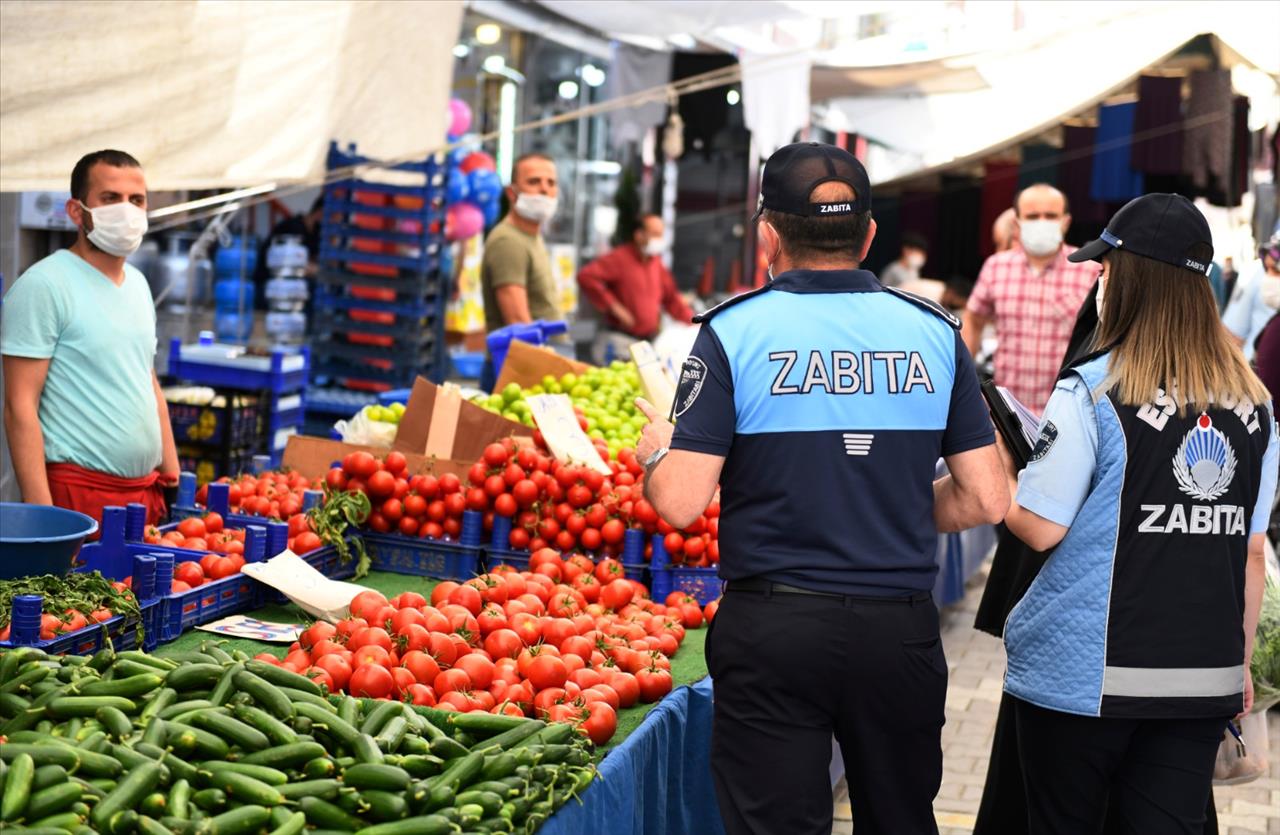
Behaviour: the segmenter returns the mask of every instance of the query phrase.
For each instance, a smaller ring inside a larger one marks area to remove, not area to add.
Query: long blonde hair
[[[1118,249],[1107,254],[1109,269],[1102,314],[1094,341],[1095,349],[1111,348],[1108,375],[1101,388],[1115,392],[1121,403],[1136,406],[1152,402],[1160,388],[1176,395],[1179,414],[1185,414],[1189,406],[1204,408],[1213,403],[1233,403],[1245,400],[1257,406],[1270,404],[1271,396],[1221,323],[1209,281],[1184,269]],[[1205,263],[1211,259],[1211,250],[1200,244],[1187,256]]]

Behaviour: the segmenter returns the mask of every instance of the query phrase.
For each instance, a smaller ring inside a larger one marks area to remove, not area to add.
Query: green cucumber
[[[389,822],[406,817],[408,813],[408,804],[402,795],[380,790],[369,790],[360,792],[360,800],[366,811],[367,816],[378,822]]]
[[[284,803],[285,799],[274,786],[250,776],[234,771],[220,769],[209,773],[205,779],[211,787],[222,789],[229,797],[251,804],[263,806],[275,806]]]
[[[383,754],[376,741],[369,734],[360,734],[351,746],[352,752],[360,763],[380,763],[384,761]]]
[[[169,814],[174,817],[185,819],[190,816],[190,802],[192,793],[190,783],[185,779],[179,779],[171,785],[167,803]]]
[[[481,773],[481,777],[486,780],[495,780],[512,775],[518,766],[518,762],[513,754],[504,751],[495,755],[486,757]]]
[[[73,831],[83,825],[85,818],[77,812],[69,810],[34,820],[30,823],[24,826],[22,830],[28,833],[55,829],[64,833]]]
[[[32,782],[32,791],[38,791],[51,786],[66,782],[69,774],[65,768],[56,764],[42,765],[35,769]]]
[[[113,738],[120,741],[131,735],[134,730],[132,723],[128,717],[116,707],[105,706],[98,709],[95,713],[96,718]]]
[[[220,814],[208,821],[208,832],[212,835],[246,835],[257,831],[263,827],[269,822],[271,815],[270,810],[260,805],[248,805]]]
[[[361,829],[365,825],[359,819],[337,806],[327,801],[317,797],[303,797],[298,802],[299,807],[306,816],[308,823],[318,828],[353,832]]]
[[[279,769],[286,769],[299,767],[311,760],[326,754],[325,748],[321,744],[311,741],[301,741],[296,743],[268,748],[243,757],[240,761],[248,764],[263,765]]]
[[[201,642],[200,652],[214,659],[215,663],[225,665],[233,662],[233,657],[221,648],[218,643],[207,641]]]
[[[455,729],[467,732],[479,737],[486,737],[501,733],[518,728],[532,721],[526,718],[484,713],[451,713],[448,717],[448,724]]]
[[[159,714],[163,710],[177,701],[177,691],[165,686],[155,693],[146,703],[139,714],[139,718],[144,724]]]
[[[136,703],[126,697],[109,696],[62,696],[54,699],[48,704],[47,713],[54,718],[65,719],[77,716],[83,717],[94,716],[97,710],[107,706],[114,707],[126,714],[131,714],[137,712],[138,708]]]
[[[27,699],[14,693],[5,693],[0,695],[0,715],[7,719],[11,718],[18,715],[25,710],[30,708],[30,701]]]
[[[216,686],[222,677],[224,671],[221,665],[209,663],[184,664],[167,674],[164,684],[177,691],[182,692],[212,687]]]
[[[255,705],[237,705],[233,710],[234,716],[242,722],[256,729],[265,735],[273,745],[285,745],[295,743],[299,740],[296,732],[286,724]]]
[[[285,719],[295,716],[293,704],[279,688],[256,674],[245,669],[237,672],[233,680],[238,689],[249,694],[257,705],[278,718]]]
[[[349,697],[342,697],[338,703],[337,708],[337,712],[340,718],[353,725],[358,725],[361,706],[359,700]]]
[[[179,666],[176,662],[138,650],[129,650],[118,653],[118,659],[144,665],[153,669],[167,673]],[[118,669],[119,661],[116,663]]]
[[[31,792],[36,766],[33,756],[28,753],[21,753],[12,758],[5,780],[3,798],[0,802],[0,821],[13,822],[22,814],[31,796]]]
[[[200,712],[191,719],[192,724],[215,734],[231,744],[239,747],[246,752],[255,752],[269,747],[271,742],[263,732],[233,717],[213,712]]]
[[[367,789],[387,791],[402,791],[407,788],[411,781],[411,775],[403,769],[392,765],[382,764],[361,763],[348,768],[344,773],[342,779],[345,785],[358,789]]]
[[[0,686],[0,693],[18,693],[24,688],[29,688],[51,675],[52,671],[45,667],[35,666],[16,675]]]
[[[432,741],[430,745],[430,754],[447,761],[467,756],[471,752],[464,746],[452,738],[446,737],[441,737]]]
[[[207,813],[216,813],[225,808],[227,803],[227,797],[225,792],[217,788],[208,788],[195,792],[192,796],[191,801],[197,808]]]
[[[157,791],[150,794],[143,798],[139,805],[138,810],[141,816],[148,816],[154,819],[162,817],[167,813],[168,797],[164,792]]]
[[[440,773],[445,767],[444,761],[437,757],[429,755],[409,755],[400,757],[394,761],[388,760],[407,772],[414,778],[421,779],[433,776]]]
[[[455,831],[453,824],[448,818],[435,814],[415,817],[387,823],[383,823],[363,828],[358,831],[358,835],[448,835]]]
[[[480,775],[484,762],[484,752],[476,751],[467,755],[448,767],[437,779],[443,784],[450,786],[456,791],[461,787],[468,785]]]
[[[181,740],[182,750],[189,750],[203,759],[226,759],[231,751],[227,742],[217,735],[200,728],[170,721],[167,725],[167,740],[171,746],[178,750],[175,740]]]
[[[134,769],[104,798],[95,805],[91,818],[92,825],[101,831],[111,824],[113,816],[118,812],[131,809],[138,804],[141,799],[153,791],[158,784],[161,774],[160,764],[148,763]]]
[[[517,725],[506,731],[484,740],[479,747],[486,749],[496,747],[506,750],[514,747],[535,734],[540,732],[546,727],[546,723],[541,720],[529,719],[524,719]]]
[[[379,748],[388,753],[392,753],[396,751],[409,729],[408,720],[403,716],[394,716],[375,737],[375,741]]]
[[[149,693],[164,685],[164,680],[154,673],[145,673],[121,679],[103,680],[96,681],[80,688],[80,694],[85,697],[106,696],[114,696],[132,699]]]
[[[144,813],[139,816],[136,825],[135,832],[141,835],[174,835],[174,833],[166,826],[160,822],[157,818]]]
[[[348,748],[355,744],[356,740],[360,735],[359,729],[336,714],[331,714],[314,705],[303,702],[295,705],[298,717],[311,719],[315,724],[325,728],[330,736],[341,745]]]
[[[289,687],[282,687],[278,689],[284,695],[294,704],[301,702],[306,702],[325,709],[327,713],[336,714],[337,711],[335,707],[323,697],[317,696],[313,693]]]
[[[215,705],[211,700],[194,699],[174,702],[158,711],[156,715],[161,719],[168,720],[193,711],[214,709]]]
[[[291,783],[278,787],[278,791],[288,800],[300,800],[306,797],[315,797],[328,800],[336,798],[344,785],[336,779],[314,779]]]
[[[391,719],[401,713],[402,708],[400,703],[393,701],[382,701],[367,715],[360,727],[360,731],[371,736],[376,736]]]
[[[497,793],[485,791],[470,790],[456,795],[455,805],[459,806],[474,804],[481,806],[484,811],[482,817],[490,817],[497,815],[503,804],[504,798]]]
[[[233,771],[253,778],[272,786],[281,786],[288,782],[288,775],[284,772],[271,767],[240,762],[214,761],[206,761],[199,765],[200,772],[211,775],[220,771]],[[207,777],[204,782],[211,782]]]
[[[61,765],[70,773],[74,773],[80,765],[80,752],[75,749],[60,745],[7,743],[0,746],[0,757],[10,764],[10,775],[6,780],[6,794],[16,760],[25,754],[31,758],[36,767],[51,764]]]
[[[324,693],[320,686],[310,679],[304,676],[281,667],[257,660],[250,660],[244,663],[246,670],[279,687],[284,687],[304,691],[323,698]]]
[[[242,664],[237,663],[225,668],[221,677],[209,696],[208,701],[218,705],[224,705],[236,691],[234,677],[245,668]]]
[[[315,779],[330,778],[336,776],[338,770],[336,762],[330,757],[325,756],[316,758],[307,762],[302,769],[303,775],[311,779]]]
[[[271,830],[270,835],[298,835],[303,832],[307,822],[305,813],[298,811],[289,815],[287,819]]]

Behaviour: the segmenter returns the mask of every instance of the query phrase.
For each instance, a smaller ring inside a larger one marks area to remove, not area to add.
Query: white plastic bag
[[[1213,778],[1214,785],[1233,785],[1250,782],[1264,776],[1268,769],[1269,747],[1266,710],[1248,713],[1240,722],[1241,735],[1244,741],[1245,751],[1243,756],[1235,737],[1226,732],[1219,748]]]
[[[283,593],[293,602],[312,615],[331,622],[346,618],[349,613],[349,604],[355,595],[368,589],[360,585],[329,579],[293,552],[287,550],[265,562],[248,563],[241,569],[243,573]]]
[[[361,409],[351,420],[338,420],[334,425],[335,430],[341,434],[343,443],[389,448],[395,439],[398,427],[396,424],[373,420],[369,418],[365,409]]]

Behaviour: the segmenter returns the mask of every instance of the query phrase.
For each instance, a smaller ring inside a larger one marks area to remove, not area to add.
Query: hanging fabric
[[[1139,78],[1137,108],[1134,119],[1134,136],[1131,152],[1131,164],[1134,169],[1152,175],[1181,175],[1183,171],[1183,121],[1181,93],[1183,78],[1145,75]]]
[[[1099,107],[1099,124],[1097,130],[1090,193],[1094,200],[1109,202],[1125,202],[1144,193],[1144,182],[1142,172],[1134,170],[1131,164],[1131,144],[1137,105],[1135,101]]]

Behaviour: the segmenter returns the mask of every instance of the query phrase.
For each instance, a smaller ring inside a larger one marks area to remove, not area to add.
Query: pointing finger
[[[642,397],[637,397],[635,401],[636,405],[641,411],[651,422],[662,418],[662,416],[654,406]]]

